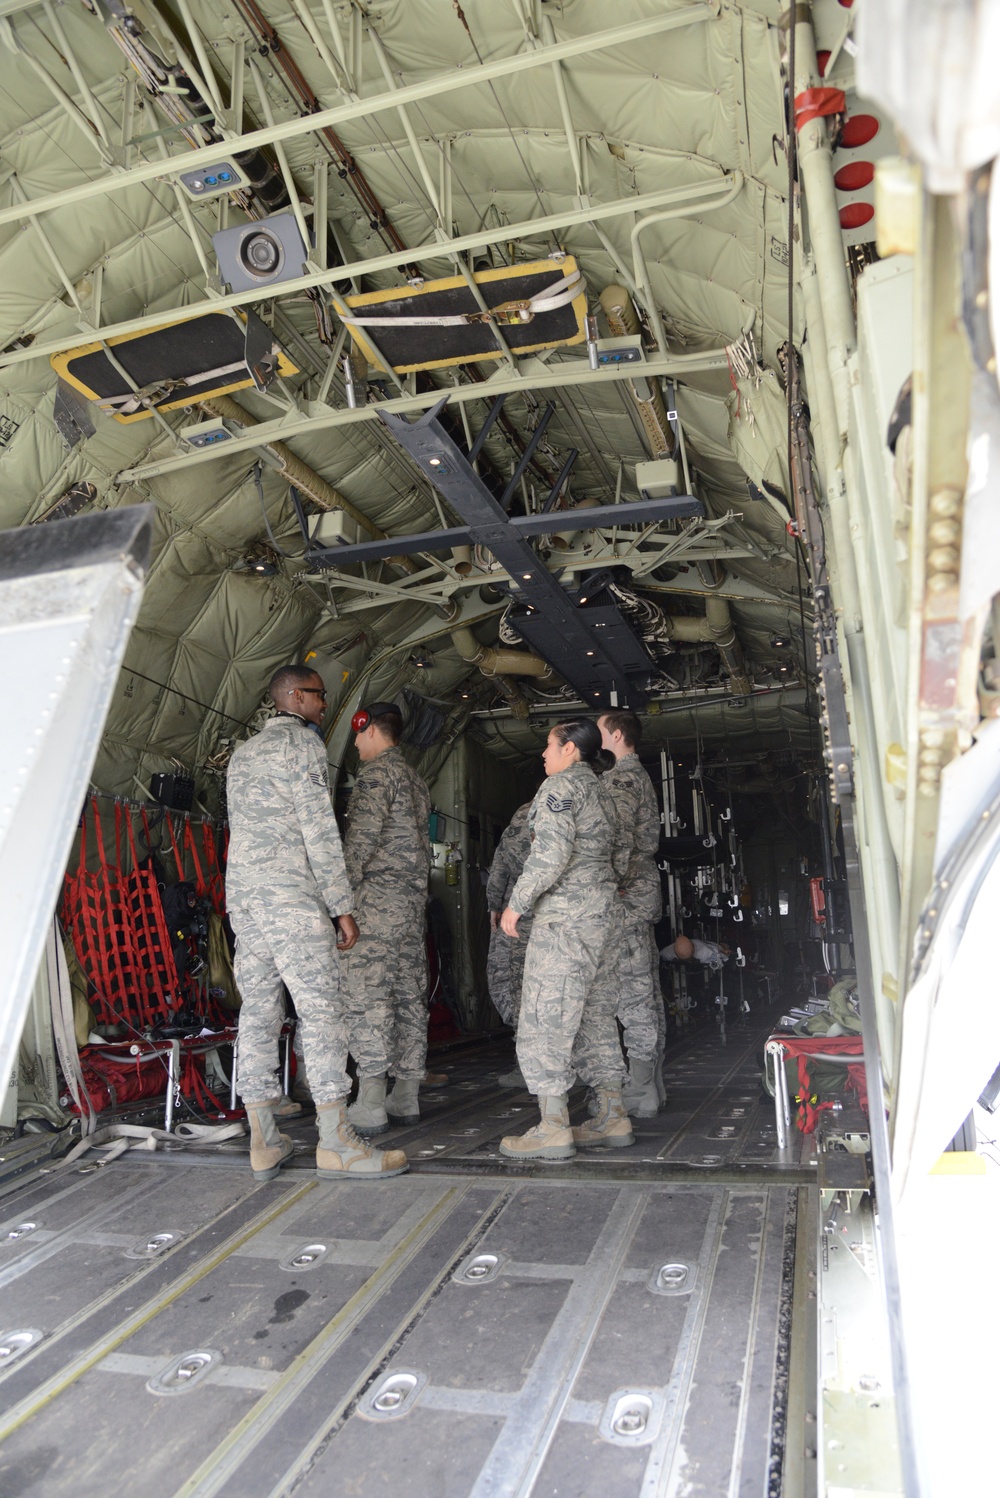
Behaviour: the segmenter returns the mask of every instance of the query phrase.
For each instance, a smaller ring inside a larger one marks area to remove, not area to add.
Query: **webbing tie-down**
[[[537,314],[557,309],[572,302],[585,288],[581,272],[573,272],[527,299],[504,302],[492,308],[455,314],[415,316],[411,315],[375,316],[356,316],[338,312],[341,321],[349,326],[418,327],[435,327],[460,326],[483,322],[530,323]]]

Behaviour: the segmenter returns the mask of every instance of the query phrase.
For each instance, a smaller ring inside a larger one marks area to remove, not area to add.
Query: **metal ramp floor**
[[[252,1498],[404,1495],[408,1498],[652,1498],[658,1494],[777,1498],[781,1486],[797,1225],[805,1216],[810,1166],[776,1156],[773,1115],[758,1089],[762,1030],[731,1031],[725,1049],[713,1031],[674,1049],[667,1113],[637,1124],[637,1147],[525,1170],[497,1155],[498,1137],[531,1121],[529,1097],[496,1086],[511,1049],[485,1044],[444,1056],[451,1084],[423,1095],[421,1125],[388,1134],[411,1152],[413,1173],[381,1183],[319,1182],[311,1170],[312,1127],[295,1123],[300,1153],[273,1183],[254,1185],[241,1145],[185,1154],[131,1153],[109,1164],[30,1173],[8,1187],[0,1213],[0,1320],[8,1353],[0,1365],[0,1492],[7,1498],[102,1498],[114,1491],[154,1498]]]

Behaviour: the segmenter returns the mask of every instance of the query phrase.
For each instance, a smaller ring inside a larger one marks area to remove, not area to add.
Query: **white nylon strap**
[[[92,1149],[102,1150],[101,1163],[108,1163],[129,1150],[155,1150],[164,1145],[184,1147],[194,1145],[203,1147],[223,1143],[243,1136],[246,1131],[242,1120],[220,1125],[181,1123],[173,1134],[154,1127],[117,1123],[103,1126],[79,1141],[61,1160],[56,1168],[65,1168],[78,1160],[81,1155]]]
[[[356,316],[338,313],[342,322],[350,326],[399,327],[406,326],[423,327],[465,326],[475,321],[485,318],[489,315],[478,312],[435,316],[400,316],[386,317]],[[536,313],[554,310],[571,302],[583,290],[584,282],[580,272],[575,272],[545,288],[529,299],[527,306],[519,320],[530,322]]]

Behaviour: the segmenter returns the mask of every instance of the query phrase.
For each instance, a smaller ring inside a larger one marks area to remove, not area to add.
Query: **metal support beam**
[[[402,413],[426,410],[440,398],[439,389],[355,408],[326,409],[312,416],[288,417],[256,427],[252,437],[235,437],[223,443],[124,471],[118,477],[121,482],[141,481],[276,440],[284,441],[297,436],[371,420],[385,413]],[[570,387],[629,379],[632,365],[608,366],[593,372],[584,360],[579,360],[577,369],[569,373],[565,363],[552,367],[533,365],[529,375],[493,377],[488,383],[460,385],[449,392],[453,403],[485,400],[492,395],[528,389],[535,391],[557,387]],[[700,354],[647,360],[643,367],[646,375],[675,375],[694,371],[725,370],[727,366],[724,348]]]
[[[91,91],[79,62],[69,43],[53,4],[48,0],[44,0],[43,8],[47,25],[54,40],[66,61],[81,97],[89,113],[88,118],[100,135],[106,146],[110,147],[111,143],[107,128],[102,116],[102,107]]]
[[[652,290],[647,267],[640,242],[641,235],[649,228],[656,224],[684,216],[685,209],[681,205],[655,211],[638,218],[632,228],[630,236],[633,258],[634,282],[640,289],[642,302],[649,312],[651,326],[660,354],[667,355],[668,348],[662,322]],[[739,172],[732,172],[724,189],[714,200],[700,204],[699,212],[707,212],[726,207],[739,195],[744,183],[743,175]]]
[[[849,394],[847,361],[856,346],[856,323],[833,171],[830,135],[825,117],[819,117],[804,123],[798,133],[796,152],[807,207],[809,241],[814,255],[826,329],[828,358],[841,438],[847,437]],[[795,76],[793,82],[793,99],[820,82],[814,34],[808,7],[796,4],[795,9]]]
[[[544,435],[546,429],[555,411],[555,403],[549,402],[524,448],[520,458],[500,499],[500,505],[504,512],[508,510],[517,487]]]
[[[114,159],[113,151],[105,142],[103,128],[87,117],[70,96],[44,66],[20,41],[10,20],[0,18],[0,39],[10,52],[22,59],[36,75],[81,134],[86,142],[93,147],[106,165],[111,165]],[[1,211],[13,219],[34,216],[29,207],[31,200],[26,200],[24,206],[18,204]],[[117,181],[117,178],[109,178],[108,181]]]
[[[639,502],[522,516],[503,517],[512,536],[525,537],[549,534],[557,527],[559,531],[596,529],[703,515],[703,506],[695,497],[685,495]],[[336,566],[381,560],[396,555],[448,550],[456,546],[478,544],[493,549],[481,526],[469,526],[388,538],[382,540],[311,550],[309,560]],[[494,527],[491,520],[489,528],[492,535]]]
[[[468,453],[468,460],[470,465],[474,465],[493,426],[499,416],[507,396],[503,393],[495,399]]]
[[[480,230],[442,243],[437,241],[400,252],[394,251],[290,279],[279,284],[282,298],[318,287],[332,287],[334,283],[367,276],[430,258],[441,258],[511,240],[536,238],[550,229],[561,230],[599,218],[611,218],[651,210],[670,203],[696,210],[703,200],[734,180],[733,176],[720,176],[698,186],[673,188],[578,209]],[[275,287],[266,286],[201,301],[121,321],[102,330],[104,337],[111,338],[161,327],[166,316],[177,322],[195,318],[210,310],[219,311],[274,299]],[[0,368],[73,348],[76,342],[71,336],[36,342],[30,349],[7,352],[0,359]],[[31,199],[19,206],[27,210],[32,204]],[[243,149],[238,143],[228,143],[231,149]],[[0,222],[4,222],[4,213],[10,211],[0,210]]]
[[[546,499],[541,511],[543,515],[551,512],[557,502],[563,487],[572,469],[579,454],[578,449],[571,449]]]
[[[713,19],[718,13],[718,3],[700,3],[681,9],[658,13],[638,21],[472,67],[452,70],[411,85],[234,137],[226,143],[230,151],[249,151],[339,125],[425,99],[437,99],[446,94],[563,60],[621,46],[688,25]],[[165,175],[161,162],[136,165],[131,173],[84,182],[37,200],[28,207],[17,206],[0,210],[0,225],[122,189],[139,182],[150,182]],[[217,144],[181,153],[173,159],[171,173],[181,174],[218,158]]]
[[[437,419],[448,399],[447,395],[434,409],[411,424],[403,417],[379,413],[387,428],[468,527],[469,536],[491,551],[515,585],[517,602],[524,607],[523,620],[531,620],[533,633],[541,633],[558,647],[558,663],[552,662],[592,707],[642,706],[646,700],[645,681],[653,672],[653,664],[615,610],[593,610],[589,615],[578,607],[532,549],[524,532],[532,524],[545,528],[553,523],[548,516],[520,517],[516,527]],[[584,523],[600,511],[589,510]]]

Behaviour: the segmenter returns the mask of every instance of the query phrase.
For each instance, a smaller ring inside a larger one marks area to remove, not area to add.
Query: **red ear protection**
[[[353,732],[357,733],[361,732],[367,728],[372,720],[367,710],[363,709],[359,709],[353,716],[351,720],[351,727]]]

